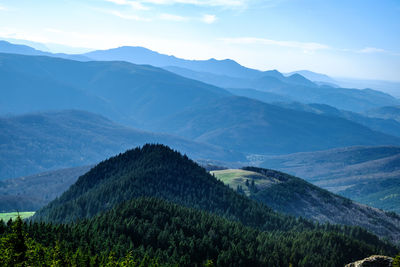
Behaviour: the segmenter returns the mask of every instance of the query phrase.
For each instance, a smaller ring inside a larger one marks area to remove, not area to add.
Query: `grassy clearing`
[[[241,185],[246,195],[250,195],[250,191],[246,184],[246,180],[249,180],[249,184],[254,180],[255,185],[260,188],[271,185],[271,184],[276,182],[272,179],[261,174],[255,172],[238,169],[229,169],[225,170],[221,170],[211,171],[210,173],[214,175],[217,179],[221,180],[224,184],[229,185],[232,189],[236,189],[238,185]]]
[[[6,222],[11,218],[14,219],[18,216],[18,212],[11,212],[9,213],[0,213],[0,220],[2,220]],[[22,219],[25,219],[30,217],[34,215],[36,213],[34,212],[19,212],[19,216],[20,215]]]

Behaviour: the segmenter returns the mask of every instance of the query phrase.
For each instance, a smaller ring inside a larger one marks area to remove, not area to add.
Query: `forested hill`
[[[131,256],[140,259],[146,255],[165,263],[189,266],[193,263],[204,264],[211,260],[218,265],[227,266],[288,266],[289,262],[296,266],[336,266],[377,253],[393,255],[397,252],[395,247],[379,240],[376,236],[359,227],[353,227],[329,225],[318,225],[306,220],[276,213],[269,208],[232,190],[187,157],[163,145],[147,145],[133,149],[102,162],[85,174],[60,197],[38,212],[32,220],[41,222],[26,226],[27,231],[33,239],[47,247],[53,247],[61,237],[66,256],[63,260],[70,261],[77,250],[90,256],[101,255],[103,260],[112,257],[119,259],[131,251]],[[68,224],[58,225],[59,221]]]
[[[145,145],[141,148],[136,148],[102,162],[81,177],[65,193],[36,213],[33,219],[54,222],[68,222],[83,218],[89,218],[120,203],[134,198],[146,196],[160,198],[183,205],[215,213],[234,220],[238,220],[246,225],[268,230],[287,230],[299,226],[312,229],[312,224],[308,222],[300,222],[293,217],[285,216],[276,213],[267,207],[238,194],[211,175],[204,169],[185,156],[163,145]]]

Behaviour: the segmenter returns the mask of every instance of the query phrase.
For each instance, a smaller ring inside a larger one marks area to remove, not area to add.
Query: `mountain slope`
[[[301,177],[314,184],[331,191],[368,205],[400,213],[400,147],[380,146],[376,147],[352,147],[305,153],[298,153],[287,155],[265,157],[264,161],[261,166],[280,170]]]
[[[330,116],[338,117],[352,121],[360,124],[375,130],[386,134],[395,136],[400,137],[400,122],[390,118],[382,118],[378,116],[371,116],[369,117],[362,114],[349,111],[341,110],[335,108],[331,106],[322,104],[303,104],[296,102],[290,103],[274,103],[282,107],[283,107],[301,111],[312,112],[318,114]],[[395,112],[390,113],[395,115]]]
[[[26,176],[12,179],[0,180],[0,212],[29,211],[35,211],[44,206],[67,190],[78,178],[80,176],[90,170],[91,166],[84,166],[80,167],[76,167],[58,170],[42,173],[30,176]]]
[[[89,61],[90,59],[82,55],[72,55],[61,53],[54,53],[46,52],[32,48],[32,47],[26,45],[16,44],[11,43],[3,40],[0,40],[0,53],[5,53],[16,54],[27,55],[46,56],[62,58],[74,60],[85,61]]]
[[[191,141],[164,134],[158,134],[137,130],[119,125],[101,116],[86,111],[64,111],[35,113],[12,117],[0,117],[0,175],[2,179],[21,176],[45,171],[69,167],[86,165],[96,163],[105,158],[128,149],[148,142],[169,144],[194,158],[220,159],[230,161],[240,160],[242,155],[230,151],[226,151],[218,147]]]
[[[324,223],[352,225],[357,225],[366,229],[380,236],[388,237],[392,240],[396,241],[400,240],[400,217],[383,211],[353,202],[349,199],[336,195],[309,183],[299,178],[276,171],[252,167],[247,167],[240,170],[228,170],[212,171],[211,173],[224,182],[234,188],[238,188],[251,198],[261,202],[279,212],[281,212],[299,217],[303,217]]]
[[[358,112],[364,111],[373,108],[384,106],[390,103],[393,105],[400,104],[399,100],[388,94],[379,91],[368,89],[363,90],[334,87],[325,84],[319,85],[314,83],[300,75],[295,73],[290,76],[286,77],[277,71],[266,71],[255,77],[236,77],[228,74],[220,75],[209,72],[199,72],[174,66],[167,66],[166,69],[185,77],[195,79],[224,88],[233,88],[238,89],[247,88],[271,94],[279,95],[284,98],[305,103],[317,103],[330,105],[340,109],[348,110]],[[253,98],[265,101],[265,96],[261,99],[256,96]]]
[[[291,110],[241,97],[230,97],[213,101],[206,106],[189,108],[168,118],[166,123],[156,125],[155,130],[169,132],[199,141],[219,145],[225,147],[230,147],[235,150],[249,153],[266,154],[281,154],[293,151],[311,151],[320,148],[328,148],[348,146],[352,144],[363,145],[398,144],[398,138],[373,131],[366,127],[341,118]]]
[[[365,112],[366,115],[374,118],[391,119],[395,120],[399,122],[400,122],[400,106],[387,106],[379,108],[370,110],[369,110]]]
[[[294,74],[299,74],[304,77],[314,82],[321,82],[329,84],[336,84],[337,82],[337,81],[327,75],[310,71],[306,70],[298,70],[300,71],[296,71],[285,74],[288,76],[290,76]]]
[[[289,103],[293,101],[291,98],[283,96],[278,94],[260,91],[259,90],[242,88],[226,88],[226,90],[237,96],[241,96],[261,101],[267,103],[275,104],[278,105],[278,104],[283,102],[285,103]]]
[[[140,66],[122,62],[82,62],[46,57],[14,55],[10,54],[0,54],[0,75],[6,78],[1,81],[1,88],[5,95],[0,101],[3,112],[12,112],[16,113],[29,112],[46,109],[63,108],[83,109],[107,116],[115,120],[124,121],[132,125],[151,119],[160,119],[179,110],[184,106],[201,105],[209,100],[230,95],[227,91],[213,86],[178,76],[164,70],[149,66]]]

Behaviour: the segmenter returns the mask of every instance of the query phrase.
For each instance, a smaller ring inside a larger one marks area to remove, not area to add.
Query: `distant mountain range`
[[[312,183],[328,190],[350,198],[356,201],[367,204],[371,206],[400,213],[400,147],[382,146],[384,147],[357,147],[341,148],[330,150],[305,153],[298,153],[287,155],[266,157],[260,165],[269,168],[277,169],[303,178]]]
[[[45,171],[97,163],[107,157],[145,143],[159,143],[168,144],[196,159],[218,159],[228,161],[237,161],[244,160],[244,156],[239,153],[227,150],[211,145],[187,140],[165,134],[157,134],[134,129],[116,124],[101,116],[81,111],[56,111],[50,112],[34,113],[20,116],[0,118],[0,179],[29,175]]]
[[[367,110],[364,114],[370,117],[375,118],[389,119],[394,120],[398,122],[400,122],[400,105],[398,106],[387,106],[369,110]]]
[[[385,107],[377,109],[367,111],[366,113],[362,114],[349,111],[341,110],[334,108],[334,107],[322,104],[303,104],[298,102],[284,103],[280,102],[275,104],[286,108],[290,108],[296,110],[310,112],[322,115],[337,117],[343,118],[360,124],[380,132],[395,136],[400,137],[400,116],[400,112],[396,115],[396,111],[400,111],[398,107]]]
[[[181,136],[203,143],[207,143],[244,153],[277,154],[327,149],[337,147],[357,145],[400,145],[400,138],[380,133],[346,119],[284,108],[243,97],[234,96],[224,89],[182,77],[162,69],[146,65],[136,65],[124,62],[83,62],[40,56],[30,56],[10,54],[0,54],[0,75],[4,78],[0,81],[3,97],[0,101],[2,114],[13,113],[23,113],[41,110],[68,109],[82,109],[101,114],[115,121],[155,132],[163,132]],[[282,75],[277,72],[271,72],[271,75]]]
[[[84,61],[92,60],[105,61],[125,61],[137,64],[146,64],[164,68],[185,77],[205,82],[223,88],[255,89],[279,95],[284,98],[307,103],[324,103],[342,109],[359,112],[383,106],[399,105],[400,101],[384,93],[370,89],[364,90],[346,89],[340,88],[335,84],[333,79],[326,75],[303,70],[283,75],[277,71],[261,71],[244,67],[232,60],[218,60],[214,59],[204,60],[186,60],[158,53],[142,47],[131,47],[127,46],[105,50],[99,50],[79,55],[53,54],[36,50],[27,46],[13,44],[2,41],[0,45],[0,52],[33,55],[44,55]]]
[[[251,89],[276,95],[286,99],[285,101],[296,101],[304,103],[318,103],[330,105],[340,109],[358,112],[387,105],[397,105],[399,100],[385,93],[370,89],[349,89],[336,87],[326,84],[320,84],[312,82],[301,75],[296,73],[286,77],[277,71],[267,71],[255,78],[246,78],[234,76],[223,75],[207,72],[198,72],[178,67],[166,67],[164,68],[182,76],[198,80],[224,88],[247,89]],[[275,101],[272,98],[269,102]]]
[[[218,75],[224,75],[242,78],[258,78],[262,76],[263,72],[258,70],[247,68],[230,59],[222,60],[211,59],[207,60],[186,60],[158,53],[143,47],[136,47],[126,46],[105,50],[97,50],[83,55],[94,60],[103,61],[125,61],[137,64],[146,64],[158,67],[174,66],[187,69],[198,72],[209,72]]]
[[[316,82],[322,83],[327,85],[331,85],[335,87],[338,87],[338,85],[336,85],[337,81],[329,76],[324,74],[314,72],[306,70],[298,70],[300,71],[295,71],[288,73],[284,74],[287,76],[290,76],[294,74],[298,74],[306,78],[311,81]]]
[[[381,92],[369,89],[363,90],[338,88],[333,79],[325,75],[306,71],[300,71],[294,72],[286,77],[277,71],[261,71],[244,67],[232,60],[186,60],[157,53],[142,47],[121,47],[113,49],[93,51],[83,55],[96,60],[119,60],[126,61],[137,64],[147,64],[162,67],[185,77],[198,80],[224,88],[250,88],[268,92],[275,93],[294,100],[306,103],[321,103],[330,105],[338,108],[357,112],[384,105],[393,105],[400,104],[399,100]],[[311,78],[307,80],[304,76]]]
[[[38,55],[45,56],[56,57],[74,60],[85,61],[87,61],[92,60],[84,56],[80,55],[71,55],[63,53],[52,53],[39,50],[33,48],[29,46],[20,44],[13,44],[6,41],[0,40],[0,53],[10,53],[14,54],[31,55]]]
[[[341,118],[291,110],[241,97],[233,97],[216,100],[203,107],[191,107],[167,119],[164,123],[159,125],[159,129],[200,141],[219,145],[223,147],[230,147],[235,150],[249,153],[266,154],[276,153],[280,154],[292,151],[303,151],[318,150],[317,147],[340,147],[352,143],[370,143],[376,145],[382,142],[396,144],[398,139],[371,130],[364,126]]]
[[[2,113],[20,113],[44,110],[65,109],[71,108],[92,111],[135,126],[148,124],[150,119],[153,121],[160,120],[179,111],[184,107],[203,105],[210,100],[231,95],[230,93],[222,89],[193,80],[187,79],[159,68],[122,62],[83,62],[47,57],[29,56],[9,54],[0,54],[0,74],[5,78],[1,80],[3,97],[0,101]]]

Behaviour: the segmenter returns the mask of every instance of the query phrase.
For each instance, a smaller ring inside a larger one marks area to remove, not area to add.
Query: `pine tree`
[[[400,267],[400,254],[398,255],[394,258],[393,264],[393,267]]]
[[[58,241],[56,241],[56,243],[53,254],[53,259],[52,266],[64,266],[66,265],[65,262],[62,252],[62,250]]]

